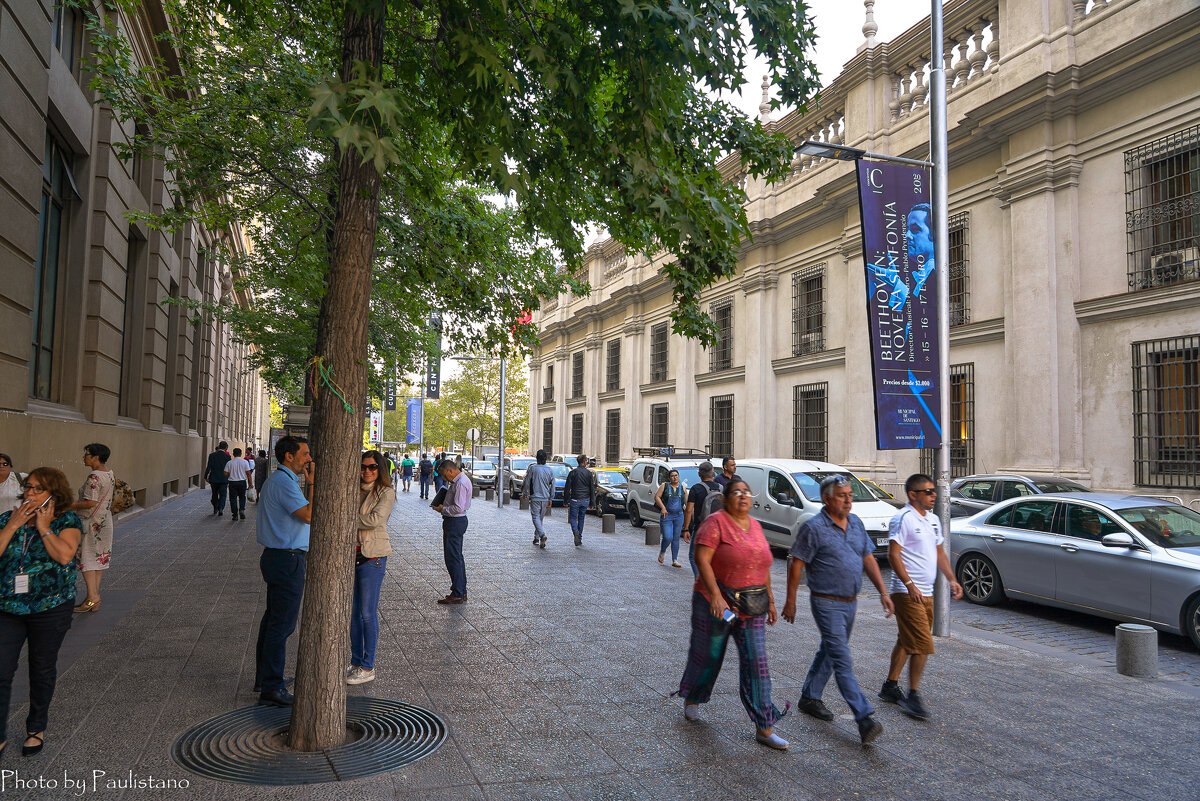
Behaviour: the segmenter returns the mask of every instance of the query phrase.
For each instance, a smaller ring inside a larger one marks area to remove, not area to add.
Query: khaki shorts
[[[898,641],[902,649],[910,654],[922,654],[931,655],[935,653],[932,632],[934,609],[932,596],[924,596],[921,602],[914,601],[908,593],[893,593],[891,597],[894,604],[899,636]]]

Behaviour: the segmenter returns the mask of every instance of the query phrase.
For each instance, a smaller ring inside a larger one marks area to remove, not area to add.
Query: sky
[[[865,40],[861,30],[865,19],[865,10],[861,0],[807,0],[818,36],[813,59],[820,72],[822,85],[827,85],[840,73],[845,63],[851,59]],[[929,15],[931,8],[930,0],[875,0],[874,17],[879,29],[876,35],[877,42],[889,41]],[[759,59],[750,63],[745,74],[747,81],[737,103],[748,115],[757,116],[761,97],[761,81],[766,72],[765,62]],[[786,112],[785,108],[771,113],[772,119],[780,119]]]

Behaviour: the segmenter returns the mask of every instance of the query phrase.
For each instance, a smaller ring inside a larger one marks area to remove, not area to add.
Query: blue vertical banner
[[[421,430],[422,402],[422,398],[408,398],[406,401],[407,421],[406,425],[407,433],[406,441],[408,444],[420,442]]]
[[[932,211],[929,196],[930,175],[922,167],[858,160],[857,173],[862,224],[863,254],[866,274],[868,322],[871,344],[878,449],[940,448],[943,432],[939,420],[939,381],[938,300]]]

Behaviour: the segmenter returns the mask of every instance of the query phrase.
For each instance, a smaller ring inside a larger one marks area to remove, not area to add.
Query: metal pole
[[[949,558],[950,507],[949,502],[951,421],[950,394],[948,220],[948,159],[946,82],[943,37],[942,0],[931,0],[931,42],[930,111],[933,212],[938,300],[939,376],[939,416],[942,435],[941,447],[938,451],[936,480],[938,495],[936,512],[940,520],[944,540],[943,549]],[[939,574],[935,583],[933,633],[937,636],[950,636],[950,602],[948,581]]]
[[[503,355],[500,359],[500,387],[499,410],[499,446],[497,475],[498,479],[496,500],[498,508],[503,509],[504,466],[505,440],[505,393],[506,375],[505,371],[506,363]]]

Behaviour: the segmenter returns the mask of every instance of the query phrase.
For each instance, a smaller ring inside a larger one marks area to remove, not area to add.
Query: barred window
[[[570,452],[574,454],[578,454],[582,452],[583,448],[584,417],[582,413],[572,415],[571,424],[571,443]]]
[[[552,364],[546,366],[546,383],[543,389],[543,403],[548,403],[554,401],[554,367]]]
[[[1128,254],[1128,285],[1132,291],[1200,278],[1200,124],[1125,153]]]
[[[584,353],[581,351],[573,354],[572,361],[572,389],[571,398],[577,398],[582,397],[584,393]]]
[[[1135,483],[1139,486],[1194,489],[1200,484],[1200,334],[1182,337],[1133,343],[1135,450]]]
[[[620,431],[621,409],[610,409],[606,411],[605,424],[605,465],[614,466],[620,462]]]
[[[664,403],[661,404],[651,404],[650,409],[650,447],[665,447],[669,444],[668,437],[669,405]]]
[[[793,458],[820,461],[827,461],[828,420],[827,416],[828,396],[828,382],[820,382],[793,386]]]
[[[606,366],[606,391],[619,390],[620,384],[621,339],[617,338],[607,341]]]
[[[949,326],[955,326],[970,323],[969,240],[969,212],[963,212],[950,217],[948,226],[949,244],[948,264],[949,268]]]
[[[821,263],[796,272],[792,274],[792,354],[796,356],[824,350],[824,283],[827,264]]]
[[[69,245],[69,193],[73,184],[69,171],[68,156],[55,139],[47,132],[43,159],[37,252],[33,285],[32,332],[32,347],[29,368],[29,395],[49,400],[57,391],[54,379],[54,368],[59,356],[56,339],[57,317],[62,290],[60,279]]]
[[[946,440],[950,447],[951,478],[973,474],[975,470],[974,425],[974,388],[973,363],[950,365],[950,396],[951,416],[950,425],[944,429],[947,435]],[[937,451],[933,449],[921,449],[921,471],[929,475],[936,475]]]
[[[553,423],[554,421],[552,417],[543,418],[542,447],[548,454],[554,452],[553,443]]]
[[[661,323],[651,327],[650,344],[650,382],[656,382],[668,380],[668,323]]]
[[[734,455],[734,434],[733,427],[734,395],[729,395],[710,397],[710,443],[709,452],[715,457],[723,458]]]
[[[717,328],[717,339],[710,352],[710,371],[716,371],[730,369],[732,365],[732,302],[726,302],[719,305],[714,305],[711,309],[711,315]]]

